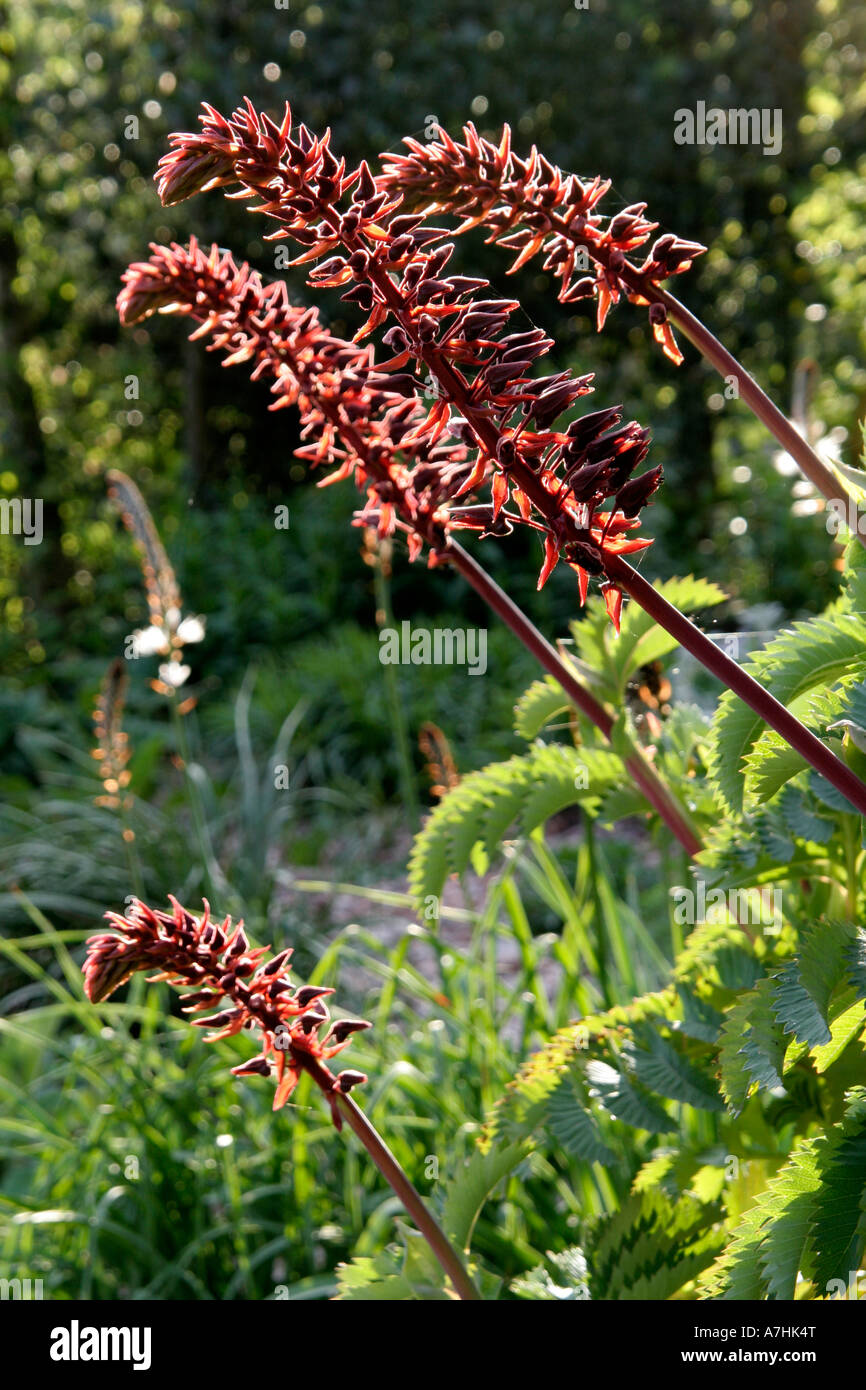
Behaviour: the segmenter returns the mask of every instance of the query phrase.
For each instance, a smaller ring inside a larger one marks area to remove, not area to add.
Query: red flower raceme
[[[357,304],[369,317],[356,337],[360,340],[391,317],[397,321],[383,340],[394,355],[366,378],[369,384],[415,396],[423,385],[408,367],[422,363],[437,384],[436,401],[402,443],[456,434],[479,449],[473,469],[452,495],[475,490],[490,477],[493,502],[488,512],[467,514],[459,524],[482,526],[497,519],[511,498],[520,520],[544,533],[545,556],[539,584],[544,583],[560,555],[579,572],[583,596],[590,573],[604,574],[604,555],[640,550],[651,542],[624,535],[638,524],[637,513],[661,481],[659,469],[633,480],[634,469],[644,460],[649,435],[634,422],[621,426],[619,410],[596,412],[558,431],[554,426],[560,414],[591,389],[591,378],[563,372],[541,377],[531,375],[532,364],[553,345],[540,330],[504,333],[518,302],[490,297],[488,282],[445,273],[454,246],[442,243],[443,229],[426,225],[424,214],[400,211],[400,197],[378,188],[366,164],[349,173],[331,151],[329,134],[319,139],[302,125],[294,133],[288,108],[279,127],[247,103],[228,120],[206,105],[200,134],[172,135],[172,151],[161,160],[157,176],[162,200],[172,204],[208,186],[234,187],[233,197],[261,199],[253,209],[278,221],[277,237],[292,237],[305,248],[297,263],[329,256],[311,275],[313,285],[347,287],[342,297]],[[615,618],[620,598],[614,593],[609,605]],[[632,481],[622,507],[619,494]],[[613,501],[607,513],[600,510],[607,498]]]
[[[85,992],[93,1004],[103,1001],[139,969],[157,970],[150,982],[164,981],[194,991],[183,996],[186,1013],[198,1014],[224,1004],[208,1016],[190,1020],[196,1026],[211,1029],[209,1042],[235,1035],[243,1029],[259,1029],[263,1043],[260,1055],[231,1069],[235,1076],[270,1075],[276,1070],[277,1087],[272,1108],[277,1111],[286,1102],[306,1069],[329,1099],[335,1126],[343,1124],[334,1099],[368,1078],[352,1069],[333,1076],[326,1063],[345,1048],[354,1032],[371,1027],[365,1020],[346,1018],[332,1022],[324,999],[335,992],[330,988],[306,985],[295,988],[289,980],[290,948],[264,962],[269,947],[251,949],[241,922],[233,927],[230,916],[219,923],[211,920],[208,902],[198,917],[170,896],[171,913],[153,909],[133,898],[127,914],[105,913],[114,929],[89,938],[84,971]]]
[[[584,181],[555,167],[534,146],[525,160],[512,151],[510,127],[505,126],[498,144],[480,136],[472,122],[464,127],[462,144],[439,128],[438,138],[424,143],[407,138],[408,154],[384,153],[382,159],[384,171],[376,186],[388,196],[400,192],[404,206],[424,208],[428,213],[446,212],[462,218],[455,234],[483,224],[489,240],[517,253],[511,274],[536,255],[544,254],[543,268],[561,280],[559,299],[565,303],[594,296],[597,302],[597,328],[602,329],[610,308],[622,296],[636,304],[650,305],[649,317],[655,339],[674,363],[683,361],[662,305],[654,297],[661,281],[685,271],[706,248],[668,233],[658,238],[640,266],[628,259],[630,253],[644,245],[659,225],[644,218],[646,203],[636,203],[607,218],[597,212],[598,205],[611,185],[599,177]]]
[[[447,500],[462,489],[471,471],[466,444],[454,439],[434,439],[419,429],[427,413],[414,394],[407,396],[397,380],[371,385],[372,349],[330,335],[320,323],[317,309],[293,307],[282,280],[265,285],[258,273],[213,246],[207,255],[192,238],[189,248],[153,246],[150,260],[129,266],[116,304],[123,323],[134,323],[157,311],[190,316],[198,325],[190,338],[210,335],[209,350],[225,352],[224,366],[250,362],[253,378],[273,377],[274,411],[296,403],[301,415],[304,445],[295,452],[314,466],[334,466],[337,470],[319,483],[320,487],[352,474],[368,503],[356,522],[366,526],[374,513],[382,536],[397,526],[408,533],[411,558],[415,558],[425,541],[431,546],[431,562],[439,555],[450,523]]]

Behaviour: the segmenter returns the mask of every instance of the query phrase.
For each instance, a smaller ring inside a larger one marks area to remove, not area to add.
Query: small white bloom
[[[190,675],[191,668],[187,665],[174,661],[160,665],[159,670],[159,676],[164,683],[177,688],[184,684]]]
[[[202,641],[205,635],[205,620],[199,616],[188,616],[179,623],[175,635],[178,642],[182,644],[194,643]]]
[[[159,626],[151,625],[144,629],[132,632],[132,650],[136,656],[141,657],[167,653],[169,649],[169,641],[165,632]]]

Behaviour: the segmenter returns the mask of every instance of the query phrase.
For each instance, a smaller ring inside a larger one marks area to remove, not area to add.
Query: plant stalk
[[[737,383],[739,395],[798,465],[804,475],[828,501],[837,503],[845,499],[839,495],[844,488],[815,451],[739,362],[690,310],[665,290],[658,288],[654,298],[666,308],[672,322],[722,377],[734,377]],[[866,539],[856,526],[855,531],[861,544],[866,545]]]
[[[861,814],[866,814],[866,786],[843,762],[736,662],[713,643],[683,614],[666,600],[621,556],[605,553],[606,573],[708,670],[741,698],[818,772],[836,787]]]
[[[480,1301],[480,1296],[462,1261],[396,1158],[365,1114],[349,1095],[333,1090],[333,1077],[314,1057],[303,1058],[303,1066],[318,1086],[329,1098],[333,1097],[338,1111],[353,1130],[377,1168],[396,1194],[415,1223],[461,1300]]]
[[[866,815],[866,786],[814,735],[733,660],[723,653],[619,555],[604,551],[605,572],[706,667],[736,693],[860,811]],[[463,377],[433,348],[426,348],[422,356],[452,401],[458,404],[480,443],[495,459],[500,436],[495,423],[471,404]],[[518,460],[509,471],[548,521],[560,518],[556,504],[530,469]],[[406,327],[401,295],[388,275],[374,267],[370,275],[383,292],[396,319]]]
[[[695,315],[673,295],[659,286],[648,286],[627,265],[618,271],[619,277],[646,300],[664,305],[672,323],[678,328],[722,378],[735,377],[741,398],[785,450],[797,463],[804,475],[829,502],[841,502],[840,492],[845,491],[824,462],[742,365]],[[552,230],[592,254],[591,250],[578,233],[572,231],[563,219],[550,212],[547,219]],[[861,544],[866,548],[866,537],[857,525],[854,529]]]
[[[549,673],[554,676],[570,699],[609,740],[614,724],[613,717],[579,680],[523,612],[469,553],[452,538],[430,531],[424,537],[430,545],[443,553]],[[624,760],[626,767],[650,805],[655,809],[691,858],[703,848],[702,840],[678,800],[658,776],[642,753],[636,750]],[[322,395],[319,402],[323,411],[341,432],[354,453],[361,459],[372,476],[388,479],[388,472],[378,460],[370,457],[363,438],[350,422],[343,417],[336,403]],[[402,500],[398,490],[395,505],[400,509]],[[391,283],[386,275],[385,282],[390,288]],[[459,377],[454,382],[459,388]]]
[[[604,707],[576,677],[553,647],[512,600],[462,547],[451,539],[445,552],[454,565],[539,662],[559,683],[568,697],[609,740],[615,720]],[[635,750],[625,761],[625,765],[648,802],[660,816],[689,856],[693,858],[703,847],[703,843],[679,802],[639,751]]]

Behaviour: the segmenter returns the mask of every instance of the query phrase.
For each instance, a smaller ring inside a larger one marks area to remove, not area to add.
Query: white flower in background
[[[131,636],[132,640],[132,651],[136,657],[145,657],[160,654],[166,654],[170,649],[169,639],[163,629],[156,625],[151,625],[147,628],[134,631]]]
[[[203,641],[205,634],[205,620],[200,616],[187,616],[178,624],[175,634],[176,644],[183,645]]]
[[[169,627],[168,631],[156,624],[135,631],[131,634],[132,652],[137,657],[147,657],[155,655],[176,655],[184,645],[203,641],[205,634],[205,620],[199,616],[189,616],[178,621],[176,627]],[[179,620],[180,615],[178,610],[173,610]],[[172,660],[172,665],[178,664]]]
[[[190,666],[174,661],[161,664],[159,668],[159,678],[167,685],[177,688],[184,684],[190,675],[191,670]]]
[[[150,613],[149,625],[133,632],[127,641],[125,655],[139,657],[159,656],[163,659],[159,667],[159,681],[150,682],[162,695],[171,695],[188,680],[192,669],[181,660],[184,645],[203,641],[205,634],[205,619],[199,615],[183,616],[181,595],[176,577],[144,498],[133,480],[120,470],[110,469],[107,474],[110,498],[118,505],[125,525],[132,535],[140,557]],[[180,707],[183,713],[196,702],[189,698]]]

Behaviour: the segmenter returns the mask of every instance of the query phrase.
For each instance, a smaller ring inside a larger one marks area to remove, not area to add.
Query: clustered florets
[[[231,1069],[235,1076],[271,1075],[276,1068],[277,1086],[273,1104],[274,1111],[285,1104],[306,1069],[330,1099],[335,1125],[342,1125],[335,1098],[368,1078],[352,1069],[333,1076],[325,1064],[345,1048],[353,1033],[372,1026],[362,1019],[345,1018],[332,1022],[324,998],[335,993],[332,988],[308,985],[295,988],[289,979],[290,948],[263,962],[270,947],[251,948],[241,922],[233,927],[229,916],[220,923],[211,920],[208,902],[198,917],[170,896],[171,913],[153,909],[134,897],[126,914],[105,913],[114,930],[90,937],[84,969],[85,991],[93,1004],[103,1001],[139,969],[157,969],[150,982],[163,981],[195,991],[183,996],[185,1013],[197,1014],[223,1003],[228,1005],[191,1023],[212,1030],[206,1041],[213,1042],[256,1027],[262,1033],[262,1054]]]
[[[111,663],[101,684],[95,705],[93,716],[96,745],[91,755],[98,763],[104,793],[95,799],[96,805],[115,810],[126,807],[130,800],[127,789],[132,776],[127,766],[130,756],[127,734],[123,730],[121,722],[128,680],[122,659],[116,659]],[[132,832],[126,829],[123,838],[133,838]]]
[[[559,298],[563,303],[594,297],[597,304],[597,327],[601,331],[611,306],[623,297],[637,304],[649,305],[649,317],[655,339],[674,363],[683,361],[659,294],[660,282],[687,270],[706,247],[666,233],[656,240],[640,266],[628,259],[630,253],[644,245],[659,225],[644,218],[646,203],[635,203],[607,218],[596,210],[611,183],[598,177],[584,181],[550,163],[534,146],[525,160],[513,153],[510,128],[505,125],[498,144],[482,137],[471,122],[463,129],[463,143],[454,140],[440,127],[437,138],[423,143],[407,137],[408,154],[385,153],[378,188],[387,194],[399,192],[404,206],[424,208],[426,214],[444,212],[462,218],[455,235],[482,224],[489,240],[517,253],[512,272],[540,253],[544,256],[543,268],[560,280]]]
[[[491,504],[449,513],[449,526],[495,527],[510,501],[517,510],[504,515],[508,527],[519,521],[542,532],[545,550],[539,588],[561,556],[578,572],[583,598],[590,574],[605,576],[604,555],[642,550],[650,541],[626,536],[661,479],[660,468],[634,475],[647,452],[649,434],[635,422],[620,424],[620,410],[599,411],[556,430],[556,419],[591,389],[591,377],[566,372],[533,376],[534,363],[553,346],[542,330],[506,331],[518,301],[490,296],[488,281],[446,273],[454,249],[443,228],[428,225],[424,212],[402,210],[400,191],[375,179],[365,162],[352,172],[331,151],[329,134],[317,139],[304,125],[293,131],[289,107],[279,127],[248,102],[228,119],[206,105],[200,133],[172,135],[172,151],[161,160],[157,176],[162,201],[170,205],[209,187],[233,188],[231,196],[260,199],[253,209],[280,224],[272,237],[291,237],[305,249],[295,264],[326,258],[309,276],[315,287],[337,287],[368,316],[355,344],[391,318],[396,321],[383,339],[392,356],[374,371],[371,357],[365,359],[365,385],[408,399],[414,422],[396,446],[402,452],[425,440],[430,446],[456,439],[475,448],[471,467],[439,472],[437,500],[448,503],[491,482]],[[617,621],[622,594],[606,579],[602,586],[612,617]],[[427,369],[435,398],[429,409],[420,402],[428,384],[419,374]],[[136,289],[128,284],[130,314],[134,311]]]
[[[225,352],[224,366],[250,362],[253,378],[272,377],[273,411],[296,404],[301,414],[303,445],[295,452],[314,467],[328,466],[336,469],[319,484],[324,485],[352,475],[368,501],[356,521],[366,526],[374,516],[381,536],[389,535],[397,525],[407,532],[412,559],[427,541],[434,558],[439,552],[448,515],[443,503],[462,487],[471,470],[468,447],[457,439],[433,439],[419,428],[427,418],[422,403],[391,377],[379,385],[372,370],[372,349],[330,335],[321,325],[316,308],[292,306],[282,280],[265,285],[258,273],[213,246],[207,255],[192,238],[189,248],[152,246],[151,258],[127,268],[117,306],[123,323],[133,323],[156,311],[191,316],[199,325],[190,338],[210,335],[209,349]]]

